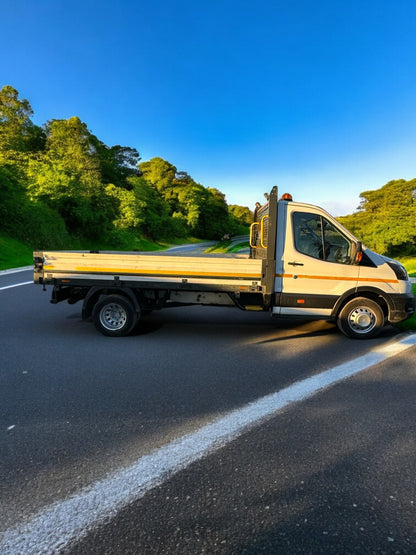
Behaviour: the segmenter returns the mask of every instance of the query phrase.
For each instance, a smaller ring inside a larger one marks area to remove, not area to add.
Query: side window
[[[325,254],[325,260],[336,263],[347,264],[351,263],[352,245],[351,241],[346,238],[333,224],[324,218],[323,218],[324,242],[325,246],[324,250]]]
[[[323,246],[321,228],[321,220],[320,216],[313,214],[296,212],[293,216],[295,246],[298,251],[302,253],[318,259],[323,259]]]
[[[345,264],[350,263],[351,259],[351,252],[352,244],[334,225],[325,218],[317,214],[297,212],[293,214],[293,224],[295,248],[300,252],[314,258],[330,262]]]

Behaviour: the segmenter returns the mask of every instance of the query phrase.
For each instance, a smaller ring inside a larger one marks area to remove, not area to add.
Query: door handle
[[[301,266],[305,265],[303,263],[292,261],[294,262],[288,262],[289,265],[296,266]]]

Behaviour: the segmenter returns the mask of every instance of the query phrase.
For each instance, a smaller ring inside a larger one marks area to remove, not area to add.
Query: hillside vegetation
[[[81,248],[87,244],[89,248],[106,247],[142,251],[148,244],[172,242],[193,236],[203,239],[219,239],[225,234],[247,233],[253,215],[247,207],[228,206],[223,193],[217,189],[204,186],[166,160],[157,157],[141,163],[138,150],[127,146],[108,146],[90,132],[86,124],[75,116],[68,119],[51,119],[42,126],[35,125],[31,119],[33,112],[28,100],[19,98],[19,92],[11,86],[4,86],[0,91],[0,233],[19,241],[33,249]]]
[[[416,255],[416,179],[408,181],[402,179],[392,181],[377,190],[363,192],[360,196],[362,200],[359,208],[356,213],[338,219],[341,223],[370,248],[381,254],[396,258]]]

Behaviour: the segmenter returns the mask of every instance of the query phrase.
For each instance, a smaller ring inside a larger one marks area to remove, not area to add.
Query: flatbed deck
[[[239,255],[230,257],[213,255],[203,256],[185,256],[158,254],[157,255],[119,252],[75,252],[43,251],[38,254],[43,259],[42,282],[58,284],[72,283],[81,280],[85,282],[90,280],[111,281],[115,280],[165,283],[170,285],[187,283],[191,284],[241,286],[260,285],[263,276],[262,267],[262,260],[249,258]]]

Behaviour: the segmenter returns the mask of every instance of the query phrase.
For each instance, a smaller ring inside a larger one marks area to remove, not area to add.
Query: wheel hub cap
[[[113,304],[105,307],[105,309],[101,312],[100,317],[101,322],[104,327],[108,329],[114,330],[119,329],[125,324],[127,318],[125,310],[119,305]]]
[[[376,323],[376,319],[374,314],[367,308],[363,307],[363,308],[358,307],[351,312],[349,320],[350,325],[356,332],[361,333],[368,332],[374,327]]]

